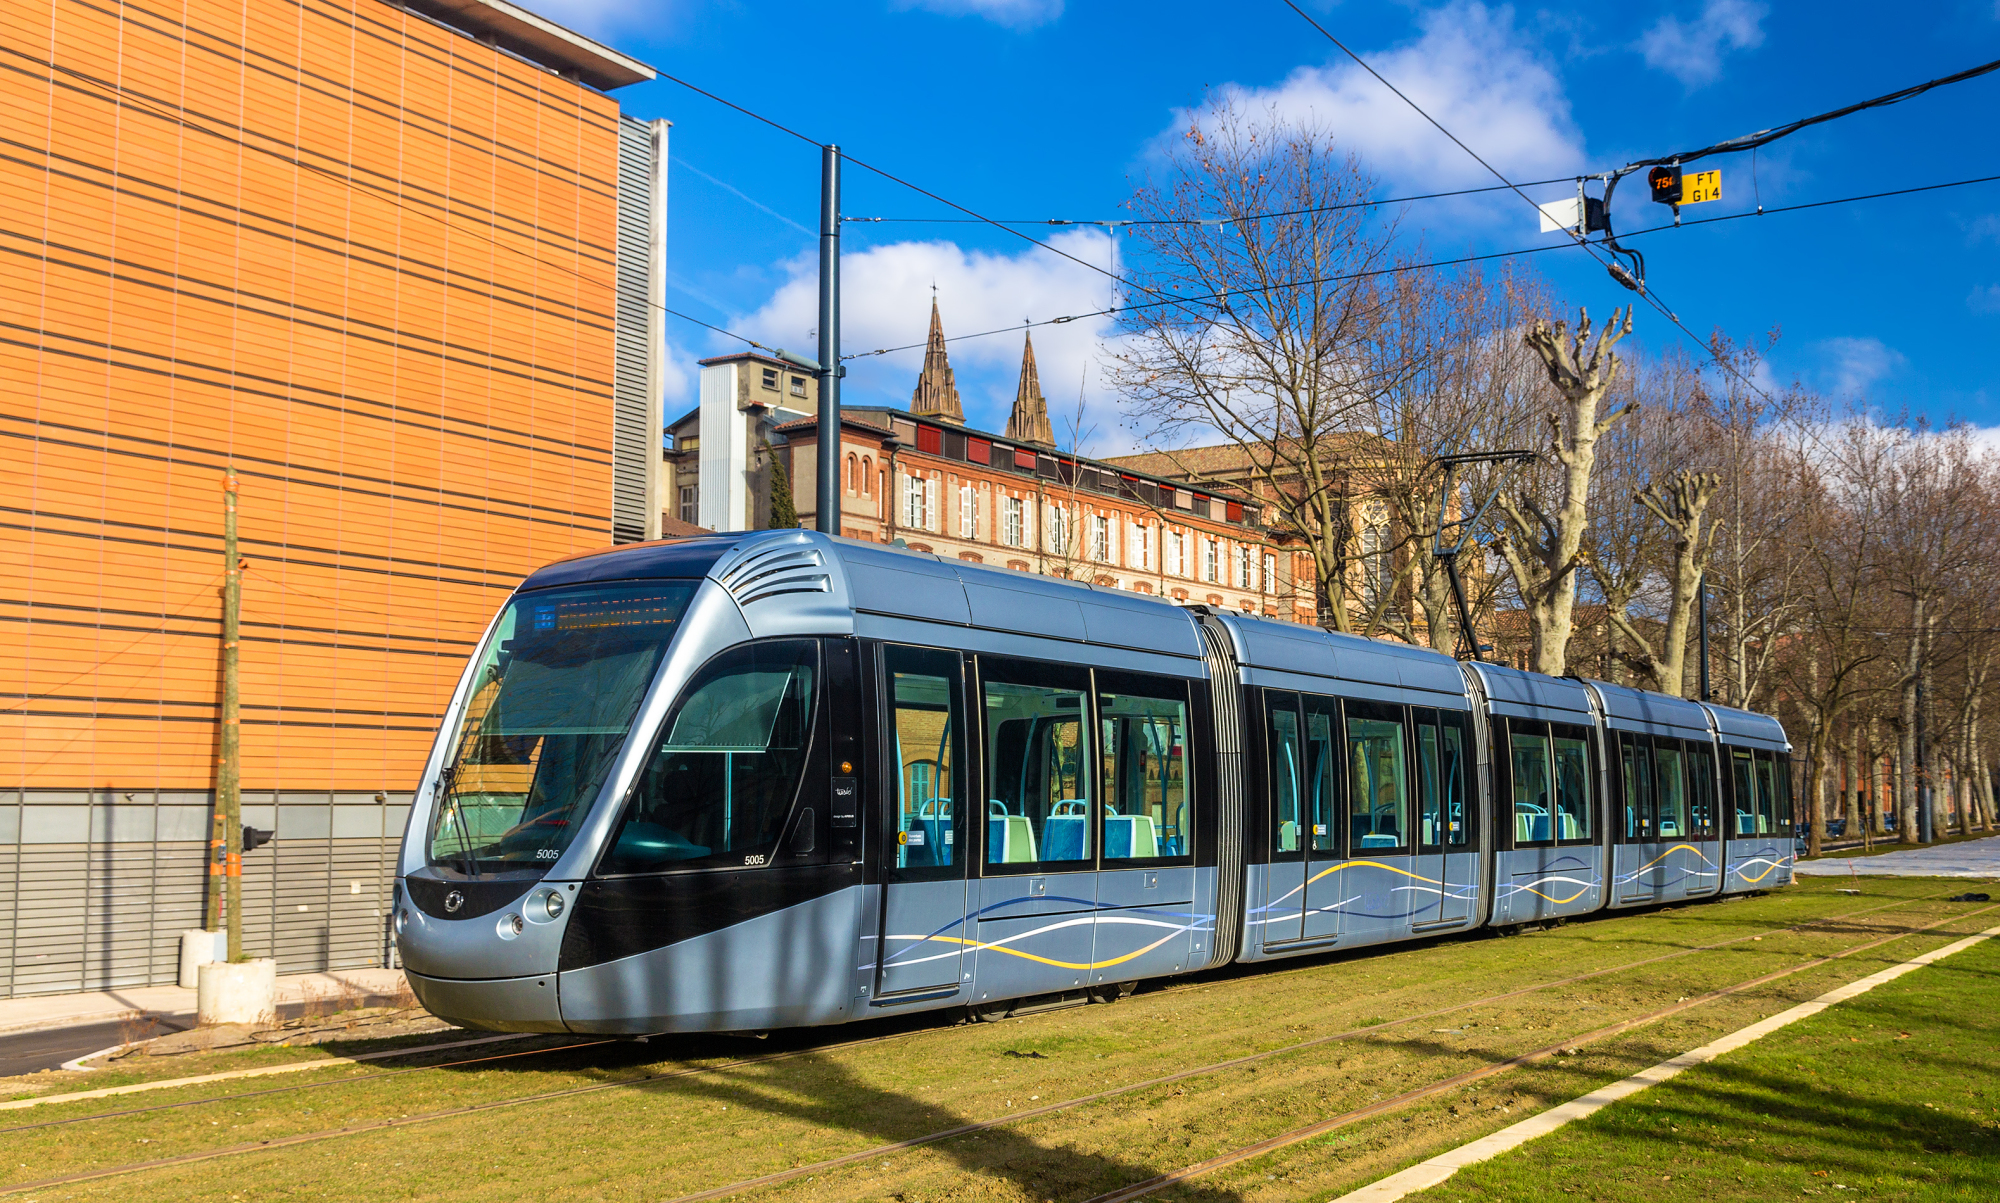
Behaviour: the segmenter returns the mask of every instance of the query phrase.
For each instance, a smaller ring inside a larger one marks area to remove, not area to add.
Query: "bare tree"
[[[1377,273],[1393,264],[1393,225],[1378,220],[1368,202],[1373,183],[1354,156],[1342,153],[1320,128],[1226,106],[1194,122],[1168,155],[1169,181],[1139,189],[1130,205],[1147,224],[1134,225],[1130,276],[1137,290],[1119,316],[1128,339],[1113,357],[1113,376],[1126,397],[1128,412],[1162,447],[1221,439],[1241,450],[1258,494],[1314,558],[1319,621],[1347,631],[1354,625],[1348,608],[1353,548],[1352,489],[1342,470],[1356,448],[1353,433],[1408,369],[1382,360],[1378,338],[1387,305]]]
[[[1595,330],[1583,309],[1573,332],[1566,321],[1537,321],[1529,328],[1525,341],[1541,360],[1548,378],[1562,400],[1562,407],[1547,414],[1553,471],[1526,487],[1503,492],[1496,502],[1506,520],[1506,529],[1495,543],[1514,580],[1528,620],[1532,669],[1561,676],[1566,669],[1584,534],[1589,521],[1590,484],[1599,439],[1633,410],[1630,403],[1603,412],[1602,401],[1617,377],[1620,361],[1612,349],[1631,329],[1631,312],[1615,310],[1601,330]]]

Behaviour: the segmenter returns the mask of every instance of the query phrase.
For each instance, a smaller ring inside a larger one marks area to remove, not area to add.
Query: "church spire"
[[[964,417],[952,370],[949,364],[937,303],[935,296],[922,372],[913,394],[910,409],[914,415],[937,417],[963,425]]]
[[[1055,442],[1045,400],[1041,391],[1031,337],[1024,335],[1024,350],[1016,398],[1005,434],[1011,440],[1054,448]]]

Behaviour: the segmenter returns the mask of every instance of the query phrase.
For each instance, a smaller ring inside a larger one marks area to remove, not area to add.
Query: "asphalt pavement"
[[[1986,838],[1931,847],[1920,847],[1869,856],[1827,855],[1813,861],[1799,861],[1794,868],[1795,874],[1826,876],[1870,875],[1958,877],[2000,880],[2000,836]]]

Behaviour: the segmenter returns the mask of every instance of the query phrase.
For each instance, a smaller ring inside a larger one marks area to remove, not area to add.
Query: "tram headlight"
[[[508,913],[501,917],[496,926],[496,934],[504,940],[512,940],[519,936],[525,929],[525,921],[519,913]]]
[[[408,908],[399,908],[395,920],[395,930],[398,935],[406,933],[410,920]]]
[[[565,900],[560,892],[550,891],[545,894],[541,900],[542,906],[548,919],[555,920],[561,916],[565,908]]]

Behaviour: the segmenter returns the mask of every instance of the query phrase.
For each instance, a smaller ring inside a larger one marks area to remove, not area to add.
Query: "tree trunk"
[[[1630,309],[1615,311],[1592,343],[1592,324],[1583,310],[1573,335],[1565,322],[1535,322],[1524,341],[1541,360],[1549,378],[1565,402],[1568,417],[1550,413],[1551,437],[1550,453],[1563,469],[1553,514],[1548,514],[1528,495],[1496,498],[1510,529],[1498,545],[1516,581],[1530,626],[1531,669],[1558,677],[1567,671],[1567,647],[1573,631],[1574,604],[1597,444],[1605,432],[1632,411],[1629,404],[1600,418],[1601,400],[1616,378],[1620,362],[1610,349],[1632,329]]]
[[[1860,792],[1858,754],[1859,731],[1851,725],[1841,747],[1842,810],[1845,838],[1855,838],[1859,833],[1862,821],[1859,804]]]
[[[1879,721],[1872,716],[1869,721],[1869,733],[1868,737],[1870,778],[1869,795],[1869,829],[1872,835],[1879,836],[1887,834],[1884,819],[1889,796],[1888,773],[1882,750]]]

